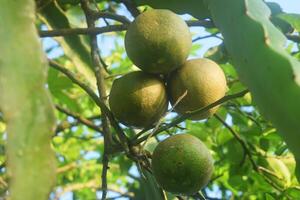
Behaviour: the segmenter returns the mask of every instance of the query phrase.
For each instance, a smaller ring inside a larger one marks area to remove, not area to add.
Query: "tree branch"
[[[90,35],[91,41],[91,54],[92,62],[94,66],[94,72],[96,77],[98,92],[100,97],[100,101],[107,107],[107,100],[104,98],[107,96],[106,92],[106,88],[105,84],[104,79],[105,70],[100,60],[99,54],[99,50],[97,42],[97,35],[95,34]],[[100,108],[102,113],[104,113],[102,117],[102,125],[104,136],[104,152],[102,158],[102,173],[101,177],[102,183],[102,200],[106,200],[107,190],[107,172],[109,168],[109,162],[108,155],[110,152],[110,147],[113,142],[111,133],[109,120],[101,108]],[[85,14],[86,19],[88,28],[95,28],[95,22],[96,18],[93,18],[93,13],[96,13],[89,8],[89,4],[87,0],[81,0],[81,6]]]
[[[267,169],[264,168],[257,165],[253,158],[251,153],[245,141],[240,137],[238,133],[233,130],[232,127],[227,124],[221,117],[216,114],[214,116],[227,128],[241,145],[243,149],[248,157],[251,163],[254,170],[263,177],[265,181],[275,189],[281,192],[285,191],[284,190],[271,180],[269,177],[265,176],[263,172],[267,170]],[[271,173],[268,169],[268,174],[274,175],[274,173],[271,174]],[[277,174],[275,177],[278,178]]]
[[[299,35],[295,35],[287,34],[284,36],[288,37],[286,38],[294,42],[299,43],[300,43],[300,36]]]
[[[59,71],[68,77],[73,83],[77,85],[85,91],[91,98],[96,104],[96,105],[100,107],[101,111],[103,111],[105,114],[109,119],[111,123],[119,137],[120,138],[122,138],[121,142],[121,144],[115,145],[114,146],[114,152],[120,151],[121,146],[125,152],[129,152],[129,148],[127,144],[123,143],[122,142],[128,140],[126,136],[111,112],[105,104],[101,101],[100,100],[96,93],[88,86],[77,78],[76,75],[67,69],[61,66],[57,63],[51,60],[49,60],[49,62],[50,66]]]
[[[100,133],[104,133],[102,132],[104,131],[97,126],[91,121],[81,116],[80,114],[76,113],[70,111],[65,108],[64,108],[59,105],[55,105],[56,109],[61,112],[67,115],[72,117],[77,120],[81,123],[94,130]]]
[[[192,40],[192,42],[194,42],[204,39],[212,37],[219,38],[217,39],[223,40],[223,38],[219,37],[220,36],[216,35],[220,33],[216,33],[208,35],[198,37]]]
[[[90,11],[90,17],[91,17],[95,20],[99,19],[100,18],[108,19],[112,19],[116,21],[120,22],[126,25],[130,24],[131,23],[129,19],[125,16],[116,14],[111,12],[102,12],[91,10]]]
[[[86,28],[77,28],[67,29],[69,28],[63,29],[51,30],[43,31],[39,31],[39,35],[41,38],[48,37],[59,37],[63,36],[76,35],[99,34],[111,32],[115,32],[127,30],[127,25],[111,25],[103,27],[98,27],[90,28],[92,27]]]
[[[64,131],[65,129],[69,129],[73,127],[77,126],[81,123],[78,120],[74,122],[69,122],[66,120],[64,121],[63,121],[59,124],[57,125],[55,133],[56,133],[56,135],[60,132]],[[87,120],[91,121],[97,119],[101,118],[100,117],[100,115],[95,115],[97,116],[94,116],[86,118]]]
[[[214,107],[219,105],[229,100],[237,98],[242,97],[248,92],[248,90],[244,90],[240,92],[235,94],[225,96],[222,98],[211,104],[207,106],[196,110],[185,114],[180,116],[175,119],[170,123],[169,124],[165,124],[161,126],[153,133],[151,134],[154,136],[158,134],[163,131],[175,126],[180,123],[192,116],[196,114],[203,113]],[[132,144],[138,144],[142,142],[148,138],[149,136],[149,134],[135,140],[131,141]]]
[[[215,118],[223,124],[232,134],[235,138],[241,145],[244,151],[248,157],[251,163],[254,170],[256,171],[260,170],[259,169],[253,158],[251,153],[245,141],[241,138],[239,134],[234,131],[232,127],[227,124],[218,114],[214,114]]]
[[[46,37],[57,37],[73,35],[95,35],[110,32],[114,32],[123,31],[127,30],[128,24],[128,23],[121,25],[111,25],[103,27],[93,27],[83,28],[61,29],[53,30],[39,31],[39,34],[41,38]],[[215,26],[214,25],[211,21],[205,20],[188,20],[190,21],[186,21],[187,25],[191,27],[200,26],[207,28],[211,28]],[[121,18],[123,16],[117,16]],[[102,15],[100,14],[102,13],[98,14],[96,15]]]
[[[215,26],[213,22],[209,20],[187,20],[186,22],[189,27],[194,27],[201,26],[205,28],[214,28]]]

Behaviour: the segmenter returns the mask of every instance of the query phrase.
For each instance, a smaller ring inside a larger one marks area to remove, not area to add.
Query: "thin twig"
[[[103,27],[85,28],[76,28],[68,29],[70,28],[52,30],[40,31],[39,30],[39,35],[41,38],[46,37],[57,37],[75,35],[81,35],[96,34],[100,34],[104,33],[113,32],[123,31],[127,29],[127,25],[123,25],[111,25]]]
[[[100,60],[99,54],[99,50],[97,42],[97,35],[95,34],[90,35],[91,41],[91,56],[97,83],[98,92],[100,97],[100,101],[107,106],[107,101],[103,98],[108,95],[106,93],[106,88],[105,84],[104,79],[105,70]],[[102,183],[102,200],[106,200],[107,190],[107,172],[109,168],[109,162],[108,155],[110,152],[111,144],[113,143],[109,120],[106,114],[102,115],[102,124],[104,140],[104,152],[102,158],[102,173],[101,177]],[[88,0],[81,0],[81,6],[85,14],[88,28],[95,28],[95,22],[96,18],[93,18],[93,11],[89,7]],[[102,114],[104,112],[100,106]]]
[[[207,28],[214,28],[215,26],[213,22],[209,20],[190,20],[186,21],[186,22],[189,27],[195,27],[199,26]]]
[[[286,38],[294,42],[299,43],[300,43],[300,36],[298,35],[293,35],[287,34],[284,36],[288,37]]]
[[[184,121],[194,115],[205,112],[212,108],[221,104],[232,99],[243,97],[248,91],[247,89],[238,93],[230,95],[225,96],[222,98],[211,104],[207,106],[196,110],[185,114],[180,116],[175,119],[170,123],[169,124],[165,124],[158,128],[152,135],[154,136],[160,133],[161,132],[166,130]],[[148,135],[146,135],[142,137],[135,140],[130,143],[134,144],[138,144],[142,142],[148,138]]]
[[[74,28],[70,29],[68,28],[64,29],[48,30],[39,31],[39,34],[41,38],[46,37],[57,37],[73,35],[86,35],[90,34],[90,35],[106,33],[110,32],[114,32],[123,31],[127,30],[128,25],[127,24],[124,24],[120,25],[111,25],[103,27],[98,27],[90,28],[92,27],[84,28]],[[200,26],[208,28],[214,27],[214,26],[211,21],[203,20],[189,20],[191,21],[186,21],[187,25],[191,27]]]
[[[120,22],[124,24],[129,24],[131,23],[129,19],[125,16],[116,14],[111,12],[102,12],[90,10],[90,12],[89,12],[91,17],[95,20],[99,19],[100,18],[108,19],[112,19],[116,21]]]
[[[281,181],[283,181],[283,178],[280,177],[274,172],[261,166],[258,167],[260,171],[264,172],[276,178]]]
[[[3,188],[1,189],[6,188],[8,187],[8,183],[3,179],[5,178],[0,177],[0,188]]]
[[[275,189],[281,192],[285,191],[275,183],[268,177],[264,175],[263,171],[267,172],[264,169],[262,172],[262,167],[258,166],[254,160],[250,151],[248,147],[246,142],[242,139],[236,131],[232,129],[232,127],[227,124],[221,117],[216,114],[214,116],[229,130],[236,139],[242,146],[250,161],[254,170],[263,177],[265,181]],[[269,172],[268,173],[268,174],[273,175],[275,174]],[[277,178],[278,178],[278,176],[274,176]]]
[[[59,105],[55,105],[56,109],[61,112],[67,115],[72,117],[77,120],[81,123],[96,131],[100,133],[104,133],[102,132],[104,131],[97,126],[91,121],[86,118],[82,117],[80,114],[72,112],[73,111],[67,110],[68,109],[62,107]]]
[[[213,37],[217,38],[221,40],[222,40],[224,39],[220,37],[216,34],[220,34],[219,33],[216,33],[208,35],[198,37],[192,40],[192,42],[194,42],[204,39]]]
[[[242,139],[238,133],[233,130],[233,128],[226,123],[218,114],[214,114],[215,118],[223,124],[232,134],[235,138],[241,145],[244,151],[248,157],[255,171],[257,171],[259,170],[258,166],[255,162],[249,149],[246,142]]]
[[[78,120],[74,122],[69,122],[66,120],[61,122],[59,123],[61,124],[58,124],[55,131],[56,135],[60,132],[64,131],[65,129],[69,129],[73,127],[77,126],[81,123]],[[98,119],[102,116],[98,115],[94,115],[96,116],[92,116],[87,118],[86,119],[90,121],[97,119]]]

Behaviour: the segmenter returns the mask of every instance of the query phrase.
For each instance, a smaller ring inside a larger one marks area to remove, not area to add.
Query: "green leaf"
[[[290,186],[291,182],[291,174],[289,170],[283,161],[282,161],[279,159],[270,157],[266,159],[269,164],[269,166],[272,170],[281,180],[284,184],[286,186]]]
[[[283,13],[278,15],[277,16],[277,17],[284,20],[290,24],[299,32],[300,32],[300,14],[291,14]]]
[[[243,159],[244,155],[244,151],[240,143],[237,142],[237,140],[230,140],[226,145],[228,149],[227,158],[229,162],[233,165],[239,165]]]
[[[275,200],[275,198],[271,195],[267,193],[265,195],[265,200]]]
[[[55,156],[50,146],[51,139],[55,125],[55,121],[52,102],[49,97],[49,93],[46,89],[46,78],[47,70],[44,57],[35,26],[35,6],[33,0],[17,1],[2,1],[2,5],[0,8],[0,26],[6,29],[0,28],[0,42],[1,46],[0,61],[0,93],[6,95],[0,95],[0,107],[7,125],[7,131],[8,135],[6,148],[7,164],[7,171],[10,179],[9,192],[9,199],[15,200],[34,199],[46,200],[55,182]]]
[[[179,14],[187,14],[185,13],[191,14],[191,15],[200,19],[204,19],[208,17],[209,16],[209,12],[203,0],[185,0],[184,2],[176,0],[162,1],[164,0],[136,0],[137,5],[148,5],[154,8],[157,8],[170,9],[175,12]]]
[[[131,199],[134,200],[138,200],[142,199],[147,200],[151,200],[155,199],[156,200],[165,200],[164,194],[162,190],[157,184],[155,179],[152,174],[145,170],[142,170],[145,177],[141,177],[139,180],[139,188],[133,190],[135,194],[134,198]]]
[[[285,39],[284,35],[275,28],[269,19],[270,11],[266,5],[261,0],[230,0],[226,1],[210,0],[206,0],[215,24],[219,27],[224,38],[226,47],[232,58],[236,69],[242,82],[249,88],[257,105],[266,118],[270,120],[278,129],[298,160],[300,160],[300,148],[298,140],[299,136],[300,125],[299,121],[300,115],[299,98],[300,100],[300,63],[294,58],[289,55],[284,49]],[[300,165],[298,169],[298,177],[300,180]]]
[[[292,188],[288,188],[285,192],[285,194],[286,194],[290,197],[294,199],[295,199],[299,198],[300,194],[300,188],[299,187],[295,188],[297,187],[290,187]]]

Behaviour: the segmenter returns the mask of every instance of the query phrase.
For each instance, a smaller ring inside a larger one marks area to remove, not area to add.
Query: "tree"
[[[75,0],[35,1],[4,1],[0,9],[0,26],[5,28],[0,28],[0,106],[1,160],[0,181],[2,197],[9,195],[11,199],[64,199],[114,199],[123,197],[135,199],[300,199],[299,171],[300,155],[298,132],[300,112],[299,64],[300,54],[299,47],[300,15],[284,13],[278,4],[265,2],[258,0],[238,0],[220,1],[214,0],[160,1],[156,0],[80,1]],[[126,55],[123,43],[126,30],[133,19],[151,7],[169,9],[179,14],[190,13],[187,21],[188,27],[203,27],[208,35],[199,35],[199,29],[193,33],[194,40],[191,55],[198,57],[198,52],[202,47],[196,42],[208,38],[217,38],[220,44],[208,50],[204,56],[218,63],[226,74],[228,89],[226,96],[207,106],[187,114],[177,115],[171,110],[154,126],[143,129],[137,129],[122,125],[111,112],[107,103],[109,91],[114,80],[127,73],[137,69]],[[188,133],[201,139],[211,151],[214,159],[214,173],[208,185],[198,193],[188,196],[171,194],[162,190],[151,173],[151,155],[156,145],[165,138],[179,133]],[[217,105],[221,105],[217,113],[206,120],[193,121],[186,119],[193,114],[204,112]],[[43,57],[40,43],[51,46],[43,49],[48,58]]]

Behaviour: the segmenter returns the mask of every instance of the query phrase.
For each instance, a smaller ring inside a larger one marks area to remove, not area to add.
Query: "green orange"
[[[188,56],[192,43],[191,35],[188,27],[184,20],[183,20],[177,15],[171,11],[163,9],[151,9],[153,10],[148,10],[139,15],[130,25],[126,33],[125,40],[125,47],[128,56],[135,65],[144,71],[150,73],[160,73],[165,74],[170,72],[184,63]]]
[[[168,81],[168,89],[170,97],[171,103],[174,105],[178,100],[179,102],[174,109],[179,113],[183,114],[202,108],[211,104],[223,97],[225,95],[227,88],[225,75],[221,68],[220,68],[218,64],[208,59],[193,59],[185,62],[185,64],[172,73]],[[218,107],[215,107],[204,113],[196,114],[190,118],[194,120],[198,120],[206,118],[210,116],[216,112]]]
[[[208,149],[203,142],[194,136],[186,134],[178,134],[170,137],[158,144],[154,151],[152,158],[152,167],[153,173],[158,183],[164,190],[177,194],[185,194],[189,195],[195,193],[205,186],[209,181],[213,172],[213,160],[211,155]]]
[[[109,104],[112,112],[117,119],[124,124],[129,126],[140,127],[145,127],[149,126],[153,124],[157,121],[163,116],[167,109],[168,103],[166,89],[164,83],[161,78],[155,75],[145,73],[141,71],[136,71],[125,75],[118,79],[114,80],[111,90],[109,100]]]

